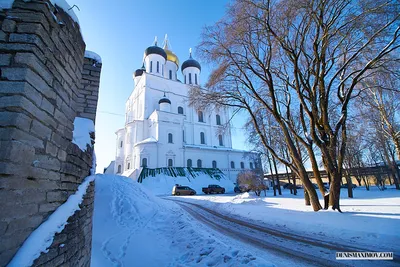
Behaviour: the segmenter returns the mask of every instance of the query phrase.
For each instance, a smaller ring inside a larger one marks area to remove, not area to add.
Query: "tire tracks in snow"
[[[296,259],[307,264],[322,266],[360,266],[373,265],[379,262],[379,266],[387,266],[400,265],[399,259],[394,255],[394,261],[336,261],[334,257],[336,251],[369,251],[369,249],[364,249],[359,247],[344,245],[332,242],[323,241],[316,239],[295,234],[290,234],[274,229],[270,229],[248,222],[227,216],[214,211],[201,205],[184,201],[168,198],[164,198],[177,203],[191,215],[195,218],[220,232],[233,238],[238,239],[253,246],[279,254],[286,258],[288,257]],[[323,258],[317,258],[315,253],[319,253],[318,256]],[[262,239],[259,238],[261,235]]]

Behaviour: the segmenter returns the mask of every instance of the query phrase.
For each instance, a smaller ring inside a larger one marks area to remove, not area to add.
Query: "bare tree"
[[[242,108],[248,112],[263,145],[278,161],[291,168],[300,178],[315,210],[321,209],[315,190],[309,180],[301,158],[296,147],[296,141],[305,146],[316,146],[321,153],[323,164],[331,180],[329,206],[340,211],[340,185],[343,169],[343,163],[346,150],[348,113],[353,99],[363,89],[358,86],[376,68],[388,63],[388,56],[399,50],[399,22],[400,14],[398,1],[370,0],[359,1],[339,0],[326,1],[320,0],[273,1],[251,0],[236,0],[229,9],[227,16],[213,26],[205,29],[199,49],[204,59],[217,65],[208,82],[209,91],[202,94],[199,89],[191,95],[204,102]],[[288,162],[269,146],[265,136],[257,123],[260,111],[270,113],[273,117],[286,143],[292,162]],[[301,132],[293,128],[294,114],[297,114],[302,126]]]
[[[245,171],[240,173],[239,172],[237,179],[237,183],[239,187],[244,187],[254,192],[255,192],[256,196],[260,196],[262,191],[264,191],[265,196],[266,194],[267,186],[264,182],[264,180],[263,173],[259,171]]]

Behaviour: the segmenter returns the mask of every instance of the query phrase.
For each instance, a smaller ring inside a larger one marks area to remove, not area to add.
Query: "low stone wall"
[[[55,7],[47,0],[31,1],[15,0],[12,9],[0,11],[0,200],[2,204],[0,211],[0,266],[6,265],[29,235],[75,192],[92,167],[92,148],[88,146],[87,151],[83,152],[72,142],[73,134],[73,120],[78,116],[95,120],[101,64],[90,58],[84,58],[85,45],[79,27],[63,9]],[[81,210],[70,218],[71,222],[57,237],[49,252],[40,256],[35,265],[57,266],[63,263],[72,266],[90,265],[91,219],[93,208],[93,184],[89,189]]]

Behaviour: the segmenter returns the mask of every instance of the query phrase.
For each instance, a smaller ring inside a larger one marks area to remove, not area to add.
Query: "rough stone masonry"
[[[101,63],[89,58],[84,58],[85,46],[78,24],[62,9],[45,0],[26,1],[15,0],[11,9],[0,11],[0,201],[2,205],[0,212],[0,266],[5,266],[13,257],[26,238],[60,206],[70,195],[74,194],[83,179],[87,176],[92,165],[92,146],[87,146],[87,151],[82,151],[72,142],[73,122],[77,116],[95,120],[101,67]],[[91,184],[79,211],[69,218],[67,227],[56,237],[48,252],[42,255],[34,262],[34,266],[90,266],[90,261],[94,184]]]

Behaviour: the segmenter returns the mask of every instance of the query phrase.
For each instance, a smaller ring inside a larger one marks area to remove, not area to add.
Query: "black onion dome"
[[[138,69],[134,72],[134,76],[137,77],[142,75],[144,71],[143,69]]]
[[[171,103],[171,101],[167,98],[165,97],[159,100],[159,104],[164,103],[172,104]]]
[[[147,56],[151,54],[157,54],[165,58],[166,61],[167,59],[167,55],[163,48],[156,46],[151,46],[147,48],[144,53],[145,53],[145,56]]]
[[[199,69],[200,71],[201,69],[201,67],[198,61],[194,60],[193,58],[190,58],[184,62],[183,63],[181,67],[182,72],[185,68],[190,67],[195,67]]]

